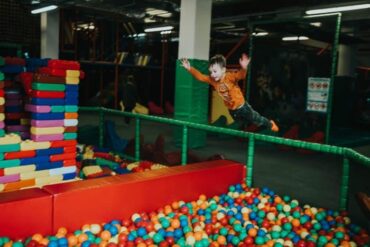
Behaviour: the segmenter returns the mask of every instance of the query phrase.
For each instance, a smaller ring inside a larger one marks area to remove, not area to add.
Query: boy
[[[220,55],[216,55],[210,59],[209,68],[210,75],[205,75],[192,67],[187,59],[182,59],[181,62],[183,67],[198,80],[210,84],[218,93],[222,98],[231,115],[235,120],[239,120],[245,123],[253,123],[259,126],[263,126],[269,128],[274,132],[278,132],[279,128],[273,120],[269,120],[262,116],[251,107],[245,100],[241,90],[238,84],[238,81],[243,79],[246,77],[247,69],[250,60],[246,54],[243,54],[239,61],[241,68],[239,71],[232,72],[226,71],[226,60],[224,56]]]

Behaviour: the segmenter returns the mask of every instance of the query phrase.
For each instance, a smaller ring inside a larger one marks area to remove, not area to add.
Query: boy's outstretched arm
[[[187,60],[189,59],[183,58],[181,59],[180,60],[182,65],[186,70],[190,70],[191,66],[190,67],[190,62]]]
[[[193,67],[191,67],[190,63],[187,58],[182,58],[181,60],[180,58],[181,64],[193,77],[194,77],[198,80],[203,82],[210,83],[210,77],[206,75],[203,74]]]
[[[249,58],[244,52],[239,60],[239,63],[242,69],[243,68],[245,70],[247,70],[248,64],[249,66],[250,60]]]

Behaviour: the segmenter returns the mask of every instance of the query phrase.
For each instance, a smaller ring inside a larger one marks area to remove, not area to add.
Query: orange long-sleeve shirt
[[[246,76],[247,71],[243,69],[236,71],[227,71],[224,77],[219,82],[215,81],[208,75],[203,74],[195,68],[191,67],[189,71],[197,80],[210,84],[218,93],[222,98],[226,107],[229,109],[234,110],[240,107],[245,103],[245,99],[241,90],[238,84],[238,81],[244,79]]]

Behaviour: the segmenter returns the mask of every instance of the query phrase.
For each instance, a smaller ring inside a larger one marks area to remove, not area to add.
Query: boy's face
[[[218,64],[214,64],[210,65],[209,69],[211,78],[212,78],[216,81],[220,81],[222,78],[226,70],[226,68],[222,67]]]

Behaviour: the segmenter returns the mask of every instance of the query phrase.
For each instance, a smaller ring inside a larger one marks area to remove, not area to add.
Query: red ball
[[[172,237],[166,237],[166,242],[171,246],[175,243],[175,239]]]
[[[118,237],[118,242],[121,243],[126,243],[128,239],[128,235],[124,233],[120,233]]]

